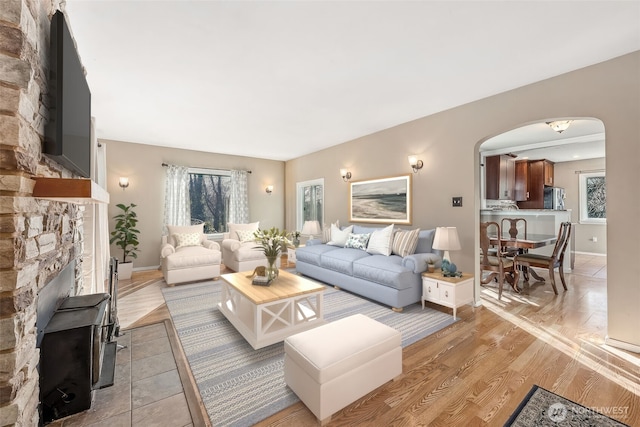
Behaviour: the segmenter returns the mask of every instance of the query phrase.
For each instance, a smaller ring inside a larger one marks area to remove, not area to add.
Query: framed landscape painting
[[[357,222],[412,225],[412,175],[403,175],[401,176],[350,182],[349,205],[349,222]]]

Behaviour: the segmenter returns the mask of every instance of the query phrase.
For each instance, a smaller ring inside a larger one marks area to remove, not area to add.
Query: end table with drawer
[[[469,273],[462,273],[462,277],[446,277],[440,272],[429,273],[425,271],[422,275],[422,307],[424,310],[425,301],[448,307],[453,309],[453,316],[456,320],[456,312],[458,307],[473,302],[473,292],[474,276]]]

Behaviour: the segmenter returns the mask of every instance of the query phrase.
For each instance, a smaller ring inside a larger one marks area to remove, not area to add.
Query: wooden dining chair
[[[490,254],[490,235],[494,235],[501,236],[500,225],[496,222],[481,222],[480,225],[480,264],[481,272],[489,271],[490,273],[486,277],[481,280],[481,284],[485,285],[497,278],[499,288],[498,293],[498,299],[501,299],[503,289],[503,285],[505,280],[509,283],[514,291],[518,293],[520,292],[518,288],[519,272],[515,267],[514,261],[505,257],[502,245],[498,242],[495,255]]]
[[[514,258],[515,263],[518,268],[528,268],[535,267],[548,269],[550,281],[553,288],[554,293],[558,295],[555,279],[555,268],[558,268],[561,282],[565,291],[567,290],[563,266],[565,253],[569,240],[571,232],[571,222],[562,222],[560,226],[557,239],[552,253],[550,256],[528,253],[519,254]],[[528,281],[526,274],[524,280]]]
[[[503,232],[508,231],[509,235],[512,240],[516,240],[519,238],[527,239],[527,220],[521,217],[519,218],[503,218],[501,221],[501,227]],[[505,248],[506,256],[511,257],[515,257],[517,254],[525,252],[525,250],[520,248],[510,247]],[[505,223],[509,227],[507,228],[505,227]]]

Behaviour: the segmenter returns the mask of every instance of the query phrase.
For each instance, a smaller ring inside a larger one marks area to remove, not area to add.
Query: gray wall
[[[606,135],[607,194],[608,288],[608,334],[611,338],[640,347],[640,311],[636,310],[640,303],[640,264],[637,259],[640,252],[640,228],[636,225],[640,214],[640,201],[637,184],[640,177],[640,51],[426,117],[287,162],[286,167],[287,198],[286,209],[287,228],[295,227],[295,182],[325,177],[326,220],[347,222],[348,185],[339,177],[339,168],[348,167],[356,180],[403,174],[410,171],[406,155],[417,154],[426,165],[414,178],[414,226],[424,228],[439,226],[457,226],[463,250],[452,253],[462,270],[479,272],[475,262],[479,245],[480,171],[478,147],[484,140],[509,130],[531,123],[562,118],[596,118],[604,122]],[[463,207],[451,207],[451,196],[464,196]],[[480,295],[477,283],[475,295]]]
[[[168,163],[192,167],[253,170],[249,177],[249,201],[251,221],[259,221],[262,228],[275,226],[280,228],[284,227],[284,162],[161,147],[109,140],[101,140],[107,147],[107,190],[110,194],[109,217],[111,218],[120,211],[115,205],[135,203],[139,220],[140,240],[138,259],[134,260],[134,269],[154,268],[160,264],[160,250],[164,211],[165,168],[160,164]],[[130,186],[123,191],[118,184],[119,176],[129,177]],[[122,259],[122,250],[112,245],[110,254]],[[266,185],[274,185],[274,192],[269,196],[265,191]],[[110,230],[113,230],[114,221],[110,219]]]
[[[575,248],[576,252],[603,254],[607,254],[607,226],[599,224],[579,224],[580,201],[579,188],[579,175],[575,171],[588,171],[605,169],[605,158],[556,163],[554,169],[554,178],[557,186],[565,188],[567,196],[565,201],[567,209],[572,209],[572,220],[575,224],[574,228]],[[591,241],[593,237],[596,237],[596,242]]]

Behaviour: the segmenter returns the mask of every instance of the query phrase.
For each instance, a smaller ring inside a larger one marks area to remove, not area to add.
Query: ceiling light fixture
[[[565,120],[563,121],[558,121],[546,122],[546,124],[550,126],[552,129],[558,133],[562,133],[564,131],[569,127],[573,120]]]

